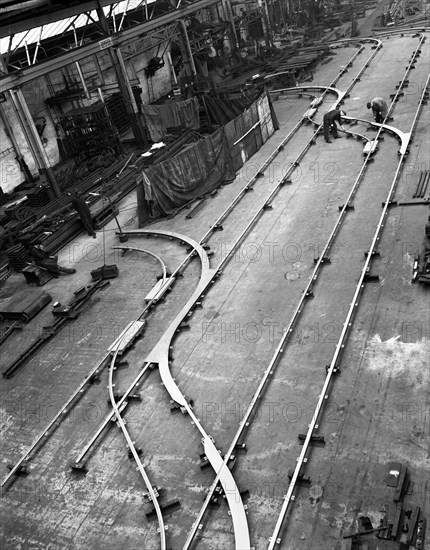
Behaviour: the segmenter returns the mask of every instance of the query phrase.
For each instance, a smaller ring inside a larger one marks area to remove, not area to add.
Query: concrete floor
[[[420,248],[429,211],[426,205],[390,208],[372,274],[379,274],[379,282],[366,285],[342,359],[340,376],[336,378],[320,426],[326,447],[312,449],[306,471],[312,483],[300,489],[280,535],[282,550],[338,550],[346,548],[342,536],[358,529],[358,516],[367,516],[378,526],[382,505],[392,504],[393,489],[383,482],[392,461],[407,465],[412,479],[403,508],[419,506],[428,519],[430,504],[428,473],[430,465],[429,405],[430,289],[411,282],[413,257]],[[196,414],[224,454],[292,315],[319,255],[363,162],[362,142],[343,137],[327,146],[320,135],[292,176],[292,185],[283,186],[272,201],[273,208],[259,218],[189,321],[191,329],[178,335],[173,344],[171,370],[182,392],[193,401]],[[233,474],[240,490],[250,492],[246,501],[252,546],[258,550],[267,548],[300,447],[297,435],[306,432],[348,309],[398,162],[398,141],[387,135],[364,177],[330,258],[317,282],[312,300],[306,306],[245,437],[248,452],[240,456]],[[146,519],[145,513],[150,510],[143,482],[128,456],[122,433],[113,425],[91,456],[86,476],[74,474],[69,467],[109,411],[106,371],[98,385],[93,385],[29,464],[30,475],[18,478],[1,496],[2,549],[159,549],[157,523]],[[160,269],[154,259],[135,252],[122,255],[111,247],[118,244],[115,221],[106,226],[106,264],[117,264],[120,274],[106,289],[95,294],[84,313],[64,328],[10,380],[1,379],[2,466],[15,463],[97,363],[124,327],[139,316]],[[164,489],[161,503],[178,498],[182,507],[166,518],[168,546],[176,550],[183,545],[213,478],[211,469],[200,469],[201,437],[186,415],[171,413],[171,402],[155,368],[145,376],[140,391],[142,402],[130,405],[124,417],[153,484]],[[309,107],[309,99],[282,95],[274,103],[281,128],[242,169],[233,183],[222,188],[195,218],[186,219],[187,209],[171,219],[152,224],[149,228],[174,231],[199,240]],[[406,34],[383,39],[383,46],[345,102],[346,114],[371,120],[365,103],[375,95],[393,95],[419,38]],[[210,236],[211,265],[217,266],[300,151],[313,129],[305,125],[224,223],[224,230]],[[189,298],[198,282],[201,266],[193,259],[166,298],[152,310],[144,334],[126,354],[129,366],[117,373],[115,390],[127,389],[161,335]],[[77,274],[54,279],[43,287],[56,300],[67,303],[76,289],[91,282],[90,271],[103,264],[103,232],[95,240],[82,236],[60,252],[60,264],[77,267]],[[421,169],[428,169],[429,114],[427,107],[418,122],[407,163],[396,190],[396,198],[411,198]],[[193,548],[201,550],[234,550],[232,526],[226,503],[208,512]],[[408,132],[428,70],[430,53],[428,37],[404,98],[395,105],[393,125]],[[49,306],[21,331],[2,344],[1,365],[3,371],[52,317]],[[186,257],[186,248],[168,239],[133,237],[127,244],[149,249],[163,258],[172,272]],[[353,46],[337,49],[332,61],[315,71],[314,84],[328,84],[357,50]],[[137,228],[134,192],[120,204],[119,223],[125,228]],[[372,52],[370,43],[336,86],[345,90]],[[1,290],[1,299],[26,286],[17,274]],[[369,549],[398,548],[398,543],[385,543],[372,535],[367,538]],[[328,97],[316,116],[317,121],[334,100]],[[360,124],[359,130],[371,137],[375,133]]]

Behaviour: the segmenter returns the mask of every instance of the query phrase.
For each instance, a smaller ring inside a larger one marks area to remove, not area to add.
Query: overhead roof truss
[[[41,62],[18,70],[7,75],[3,74],[0,79],[0,91],[4,91],[32,80],[37,77],[50,72],[70,63],[79,61],[100,51],[102,48],[99,40],[95,40],[87,44],[83,44],[66,51],[64,54]],[[197,0],[191,4],[184,6],[179,2],[173,1],[174,6],[181,6],[172,11],[118,32],[110,35],[114,43],[118,45],[130,43],[130,41],[145,37],[156,31],[158,32],[165,27],[169,27],[175,22],[210,6],[217,4],[220,0]],[[97,7],[98,2],[89,2],[85,4],[91,8],[89,12]],[[111,2],[100,0],[100,4],[109,5]],[[69,10],[68,16],[72,15]]]

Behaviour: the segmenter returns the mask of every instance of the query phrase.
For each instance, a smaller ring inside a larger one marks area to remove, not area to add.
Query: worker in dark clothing
[[[89,235],[96,239],[96,234],[93,227],[93,223],[90,210],[87,204],[80,191],[74,191],[72,195],[71,205],[78,213],[83,224]]]
[[[55,277],[59,277],[60,273],[69,274],[77,273],[75,269],[63,267],[58,264],[58,256],[52,256],[47,253],[42,244],[38,243],[33,245],[30,249],[30,253],[33,260],[37,265],[45,269],[51,273]]]
[[[331,143],[330,136],[330,130],[335,139],[339,138],[337,130],[336,122],[339,123],[343,131],[345,131],[341,121],[341,117],[346,116],[346,113],[341,110],[335,109],[328,112],[324,115],[323,120],[324,138],[327,143]]]
[[[372,110],[374,117],[376,123],[382,123],[385,119],[388,113],[388,108],[387,104],[384,99],[379,97],[375,97],[372,101],[367,103],[367,108]]]

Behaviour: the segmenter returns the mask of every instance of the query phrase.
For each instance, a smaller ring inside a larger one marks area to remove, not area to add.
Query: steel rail
[[[400,34],[401,36],[405,35],[429,32],[429,27],[424,25],[420,26],[401,29],[395,29],[383,31],[374,32],[374,37],[384,37],[391,36],[396,34]]]
[[[197,420],[173,380],[168,369],[167,353],[170,342],[169,337],[164,344],[164,352],[151,354],[146,359],[151,362],[158,362],[160,367],[160,373],[163,373],[165,385],[171,388],[169,392],[172,398],[184,407],[195,422]],[[271,199],[277,192],[279,188],[295,169],[297,163],[304,154],[313,141],[313,136],[305,146],[289,170],[266,199],[261,207],[238,238],[230,253],[224,258],[217,270],[213,270],[211,279],[215,277],[219,272],[220,267],[229,260],[235,249],[264,210],[265,207]],[[188,548],[194,537],[201,518],[204,514],[208,504],[217,484],[228,469],[227,464],[230,452],[222,464],[208,494],[198,519],[194,523],[193,528],[183,548]],[[200,241],[202,244],[212,232],[214,227],[224,219],[229,210],[227,209],[217,220],[213,226]],[[171,338],[184,317],[180,316],[179,325],[177,320],[168,331]],[[195,293],[189,301],[190,304],[195,302],[201,293],[196,289]],[[353,81],[349,88],[350,89],[368,65],[368,61]],[[236,488],[232,493],[234,493],[233,503],[241,497]],[[230,489],[226,494],[227,500],[231,500],[232,492]],[[236,197],[228,208],[234,207],[237,197]],[[374,52],[369,59],[372,59],[377,52]],[[130,231],[129,234],[136,234],[136,231]],[[244,188],[248,189],[249,185]]]
[[[242,189],[209,229],[205,235],[200,239],[200,243],[204,243],[206,240],[222,222],[228,215],[240,199],[255,182],[259,176],[283,148],[286,143],[304,122],[305,118],[302,118],[290,132],[282,142],[257,171],[250,181]],[[358,74],[353,80],[347,91],[343,93],[332,87],[335,82],[344,74],[345,69],[341,70],[330,85],[327,88],[331,90],[335,90],[338,95],[338,99],[336,103],[339,103],[353,86],[357,78],[361,76],[362,72],[367,68],[369,63],[376,54],[378,50],[382,47],[380,41],[376,40],[377,44],[376,50],[368,59]],[[352,62],[361,52],[363,48],[354,54],[348,64]],[[303,154],[299,154],[298,158],[292,164],[292,168],[302,158]],[[282,184],[288,178],[291,172],[287,172],[289,174],[282,179]],[[327,87],[320,87],[316,86],[315,88],[324,89]]]
[[[329,396],[327,392],[333,375],[337,370],[338,359],[345,346],[347,335],[352,325],[352,319],[357,309],[359,297],[364,288],[364,279],[367,273],[382,232],[386,215],[399,178],[405,157],[406,151],[401,154],[393,181],[391,185],[375,232],[351,303],[333,356],[327,371],[326,378],[315,409],[299,456],[286,494],[283,503],[275,528],[269,542],[268,550],[273,550],[276,544],[280,542],[278,536],[282,527],[289,506],[295,499],[294,491],[302,468],[307,461],[306,456],[314,430],[318,428],[317,422],[324,404]],[[416,125],[423,103],[425,92],[429,84],[430,76],[428,76],[411,129],[408,134],[410,142],[412,133]],[[316,268],[320,264],[325,252],[331,247],[336,231],[334,229],[325,246]],[[290,332],[304,300],[303,296],[289,325]],[[305,293],[309,290],[315,279],[315,270]],[[343,207],[341,217],[344,213],[350,197]],[[398,91],[390,107],[395,103]],[[411,69],[407,67],[407,72]],[[381,127],[378,132],[382,131]]]
[[[108,353],[101,362],[87,377],[81,385],[72,396],[60,410],[54,418],[36,439],[3,481],[1,486],[4,486],[18,470],[22,466],[25,461],[30,459],[33,455],[46,441],[51,429],[54,429],[60,425],[62,420],[68,412],[69,407],[73,406],[74,402],[77,397],[81,398],[85,388],[89,386],[91,378],[98,374],[103,367],[103,363],[111,356]],[[226,210],[218,219],[209,231],[205,235],[200,242],[202,242],[213,232],[216,227],[234,207],[240,199],[253,184],[262,172],[273,160],[283,148],[285,144],[299,128],[304,120],[302,119],[261,166]],[[138,386],[140,380],[150,364],[147,364],[129,388],[129,392],[125,394],[119,404],[126,404],[125,399],[134,388]],[[179,272],[186,264],[193,254],[192,252],[176,271]],[[153,305],[153,301],[150,301],[141,316]],[[377,52],[375,52],[370,58],[359,74],[367,67],[370,60]],[[335,82],[344,73],[343,69],[335,79]],[[354,59],[362,50],[353,55]],[[112,420],[112,415],[109,415],[108,420]]]
[[[303,123],[303,118],[295,126],[275,150],[258,169],[254,175],[242,189],[212,226],[212,229],[218,225],[234,207],[240,199],[258,178],[260,173],[267,167],[280,152],[286,144]],[[90,451],[97,440],[101,435],[113,418],[113,414],[109,414],[101,424],[84,449],[83,449],[74,462],[75,466],[79,465]],[[127,405],[126,399],[137,386],[145,373],[151,365],[151,362],[147,362],[140,373],[123,396],[119,404],[125,406]],[[171,275],[172,279],[184,268],[186,264],[193,256],[195,252],[193,251],[187,257]],[[207,238],[211,231],[210,229],[205,236],[201,239],[200,244]],[[361,50],[354,54],[351,60],[355,59]],[[132,234],[134,231],[122,231],[126,234]],[[128,247],[119,246],[118,249],[127,249]],[[152,233],[145,230],[144,234]],[[341,97],[341,91],[337,92]],[[180,240],[186,240],[182,236]]]
[[[201,240],[201,244],[212,232],[216,227],[226,216],[229,213],[253,182],[255,182],[261,172],[269,165],[282,149],[282,145],[286,143],[302,124],[302,119],[293,129],[287,137],[282,141],[281,146],[278,146],[276,150],[269,157],[257,171],[251,179],[242,189],[229,206],[221,215]],[[147,362],[142,371],[138,376],[126,392],[118,403],[118,405],[122,405],[128,396],[138,384],[143,374],[151,364],[151,362]],[[173,278],[176,273],[179,273],[189,260],[194,254],[193,250],[172,275]],[[98,431],[94,440],[98,438],[100,434],[103,430],[107,423],[111,421],[113,415],[109,415],[105,420],[102,426]],[[180,393],[174,393],[178,399],[180,403],[186,401]],[[359,74],[362,74],[363,70],[367,67],[370,60],[377,52],[374,52],[366,64],[362,69]],[[132,234],[136,232],[131,230],[125,232],[125,234]],[[225,470],[224,464],[222,464],[220,469],[220,471]],[[295,169],[294,163],[292,163],[291,172]],[[355,58],[361,50],[352,56]],[[144,230],[144,234],[153,233]],[[194,416],[190,408],[190,417]],[[207,442],[211,440],[205,440],[206,445],[211,445]],[[288,175],[285,176],[282,181],[286,179]],[[180,240],[186,240],[183,236]],[[303,155],[299,155],[300,159]],[[353,82],[355,83],[356,77]],[[246,230],[243,235],[248,231]],[[279,187],[279,183],[277,187]],[[267,204],[266,200],[265,204]],[[260,215],[259,211],[258,215]]]
[[[211,228],[200,241],[201,244],[213,231],[216,226],[223,220],[245,194],[248,189],[256,182],[260,175],[272,162],[303,123],[303,119],[301,119],[277,147],[273,153],[264,161],[247,183],[239,192],[230,204],[215,222]],[[82,393],[85,386],[89,384],[88,380],[98,373],[101,366],[108,358],[110,354],[107,354],[99,365],[89,374],[87,378],[76,391],[63,408],[59,411],[54,419],[36,439],[17,464],[14,474],[36,449],[40,441],[45,440],[46,436],[45,433],[51,429],[59,418],[64,418],[65,413],[75,399],[75,396]],[[103,422],[101,426],[94,435],[74,463],[76,465],[81,462],[112,418],[110,414]],[[171,276],[173,277],[182,270],[195,253],[190,253]],[[146,307],[138,319],[141,319],[156,301],[155,299],[148,303]],[[134,389],[148,368],[144,366],[144,370],[140,374],[131,387]],[[362,50],[360,50],[353,55],[350,62],[354,60]],[[158,300],[167,288],[165,286],[157,300]],[[335,81],[339,78],[338,74]],[[126,247],[117,247],[120,248],[128,248]]]
[[[117,420],[118,424],[121,429],[141,475],[147,488],[158,519],[160,538],[160,550],[166,550],[166,538],[164,520],[158,500],[158,499],[150,480],[140,459],[139,455],[121,416],[120,409],[115,399],[113,379],[113,372],[115,367],[115,363],[120,347],[121,341],[119,341],[116,349],[112,356],[109,371],[109,382],[108,386],[109,396],[113,411],[113,413]]]
[[[162,380],[169,394],[189,415],[202,435],[205,453],[209,460],[216,474],[199,515],[182,550],[189,548],[215,489],[220,481],[229,504],[233,522],[243,509],[242,499],[227,464],[232,451],[229,451],[223,461],[215,465],[213,464],[215,457],[219,457],[219,453],[216,449],[210,436],[207,435],[184,396],[180,391],[169,370],[168,353],[173,337],[184,318],[202,295],[215,277],[219,275],[222,267],[230,260],[239,244],[265,210],[266,206],[279,190],[285,181],[296,168],[296,164],[313,142],[314,136],[312,136],[305,145],[295,161],[278,184],[271,191],[255,214],[237,238],[230,251],[223,259],[216,269],[209,269],[209,257],[203,255],[204,250],[200,245],[207,237],[210,231],[201,239],[200,243],[192,242],[190,238],[165,231],[125,230],[125,234],[134,236],[155,233],[184,240],[193,246],[194,250],[189,255],[185,262],[197,252],[200,256],[204,272],[201,277],[199,284],[184,307],[166,331],[156,346],[145,359],[145,363],[158,364]],[[235,531],[237,549],[244,549],[249,547],[242,541],[236,537],[245,534],[244,527],[246,520],[246,516],[243,512],[236,522],[237,529]],[[173,278],[182,268],[182,263],[172,275]],[[125,399],[133,389],[129,388],[122,398]],[[216,223],[220,223],[224,218],[219,217]],[[249,540],[245,543],[249,545]]]
[[[227,467],[228,462],[236,444],[245,428],[253,411],[261,396],[262,391],[269,378],[274,372],[274,368],[280,353],[283,352],[284,338],[282,338],[273,357],[261,380],[242,421],[225,456],[223,463],[223,468]],[[293,163],[290,169],[276,186],[265,200],[260,208],[239,236],[232,248],[218,267],[218,271],[228,261],[238,245],[261,214],[274,195],[278,192],[279,188],[295,169],[298,162],[304,155],[323,125],[321,124],[315,134],[308,141]],[[182,550],[188,550],[196,534],[210,501],[219,481],[218,474],[210,488],[197,518],[194,522],[192,529],[186,540]],[[340,103],[345,95],[353,86],[355,82],[361,75],[379,49],[379,45],[376,50],[370,57],[348,88],[347,92],[339,92],[339,96],[335,104]],[[300,309],[303,302],[309,295],[305,289],[297,311],[297,313]],[[323,260],[323,256],[321,255],[314,270],[316,272]],[[288,335],[290,331],[283,332]],[[205,236],[200,242],[204,242]]]
[[[192,295],[165,332],[160,340],[146,358],[145,361],[154,364],[158,364],[161,379],[171,398],[178,403],[189,416],[201,435],[205,453],[212,467],[219,477],[225,492],[231,515],[235,539],[235,548],[242,550],[250,550],[249,530],[244,505],[233,476],[229,468],[223,466],[222,459],[212,437],[206,433],[200,421],[195,415],[191,406],[181,392],[170,371],[169,364],[169,350],[172,340],[180,325],[213,280],[219,274],[219,270],[210,268],[208,255],[201,245],[187,237],[186,240],[199,255],[201,261],[202,269],[200,280]],[[184,236],[166,231],[160,231],[155,232],[158,234],[176,238],[180,240],[185,240]],[[140,230],[133,231],[134,236]],[[234,489],[228,492],[227,488]]]
[[[10,480],[26,462],[31,459],[36,452],[47,440],[48,436],[52,435],[52,433],[61,423],[69,412],[72,406],[80,400],[86,387],[91,386],[91,379],[99,374],[105,362],[108,358],[110,354],[106,354],[99,364],[94,368],[63,406],[56,414],[50,422],[37,437],[33,441],[30,446],[12,468],[7,476],[2,481],[0,486],[4,487]]]
[[[29,459],[42,447],[53,430],[57,428],[66,417],[71,407],[83,396],[83,392],[91,385],[91,379],[98,374],[104,368],[104,364],[111,354],[106,354],[100,362],[87,376],[81,384],[54,417],[53,419],[33,441],[28,448],[1,483],[0,487],[5,486],[8,482]],[[285,145],[303,123],[301,119],[292,130],[262,164],[248,182],[242,189],[225,212],[234,206],[246,192],[257,180],[261,172],[265,170],[283,149]],[[166,284],[157,299],[153,299],[148,303],[139,317],[138,320],[142,319],[156,302],[160,299],[163,293],[167,290]],[[192,257],[194,253],[191,253],[174,272],[173,276],[181,271]],[[88,445],[85,452],[80,455],[87,453],[89,449],[101,434],[97,432],[93,442]],[[138,383],[146,370],[146,368],[137,378],[132,386],[134,388]],[[111,414],[103,423],[108,423],[112,418]]]
[[[59,427],[70,411],[78,402],[83,397],[84,393],[91,385],[94,378],[98,376],[105,367],[110,356],[110,353],[106,353],[99,363],[89,373],[70,397],[44,429],[39,433],[18,461],[14,465],[6,476],[2,480],[0,487],[5,487],[12,478],[18,473],[20,469],[26,465],[28,461],[32,459],[36,452],[41,449],[55,430]],[[141,319],[149,309],[157,302],[153,298],[145,307],[140,317]],[[167,288],[164,285],[164,290]]]
[[[161,279],[163,283],[162,287],[166,281],[167,277],[167,268],[161,257],[160,257],[151,251],[137,247],[126,246],[122,245],[123,246],[113,246],[112,249],[117,249],[125,251],[137,251],[151,256],[155,258],[159,263],[161,267],[162,271],[162,275]]]
[[[111,412],[106,419],[89,441],[85,447],[76,458],[72,464],[74,468],[82,467],[82,463],[103,431],[114,417],[114,412]],[[163,287],[166,281],[167,275],[167,269],[165,264],[159,256],[150,251],[136,247],[124,246],[116,246],[112,249],[117,249],[131,251],[138,251],[149,255],[155,258],[159,262],[162,269],[162,275]],[[146,365],[141,372],[142,376],[146,371],[150,365]],[[128,404],[125,400],[123,403],[123,408]]]
[[[255,405],[260,397],[261,392],[269,377],[273,373],[273,369],[278,357],[274,357],[270,363],[251,402],[251,404],[231,445],[224,461],[224,467],[225,467],[243,430],[247,424]],[[210,489],[202,509],[198,518],[194,524],[193,531],[189,536],[183,548],[183,550],[189,547],[202,518],[205,510],[218,483],[219,479],[216,478],[213,483]],[[237,245],[255,222],[256,218],[261,214],[260,210],[254,217],[238,238],[230,253],[233,253]],[[368,66],[368,62],[355,78],[348,90],[351,89],[355,82],[361,75],[364,69]],[[265,202],[261,210],[263,210],[276,191],[276,188]],[[278,347],[278,354],[283,350],[283,346],[285,342],[281,341]],[[227,255],[224,260],[218,268],[222,267],[223,263],[228,261],[230,255]],[[322,255],[319,260],[319,265],[324,260]],[[337,100],[340,102],[345,93]],[[285,178],[289,177],[291,172],[286,174]],[[304,297],[309,295],[305,290]],[[298,155],[301,158],[303,151]],[[377,53],[375,51],[371,58]],[[370,157],[369,153],[366,160]],[[294,170],[295,166],[291,168]],[[317,264],[316,268],[320,266]]]

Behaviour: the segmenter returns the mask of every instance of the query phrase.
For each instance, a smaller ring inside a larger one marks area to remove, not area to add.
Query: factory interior
[[[22,0],[0,0],[0,377],[1,455],[0,546],[9,550],[430,550],[430,47],[430,0]]]

